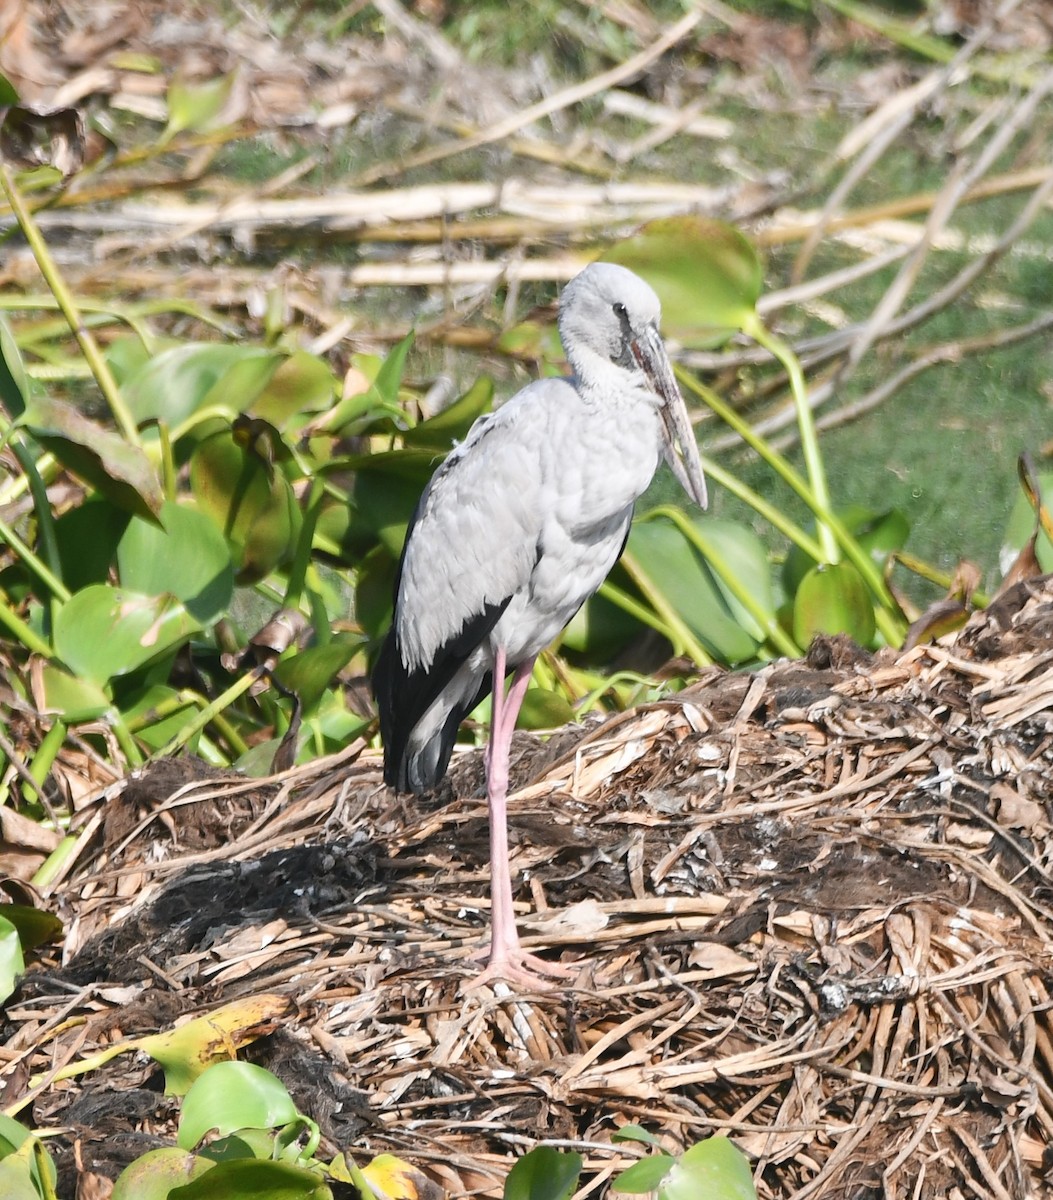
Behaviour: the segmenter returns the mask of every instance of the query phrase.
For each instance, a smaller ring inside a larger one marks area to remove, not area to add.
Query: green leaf
[[[879,511],[860,505],[848,505],[835,511],[849,533],[853,535],[861,547],[880,565],[884,564],[889,554],[903,548],[909,535],[910,525],[906,516],[898,509]],[[783,584],[788,595],[793,596],[805,575],[816,565],[814,560],[798,546],[794,545],[788,554],[782,572]],[[814,521],[809,529],[814,535],[817,526]]]
[[[332,432],[348,431],[355,423],[376,410],[391,412],[397,408],[402,375],[406,359],[415,335],[412,331],[394,346],[381,364],[372,382],[366,390],[343,398],[320,425],[321,431]]]
[[[145,452],[115,432],[84,416],[73,406],[43,395],[35,395],[28,404],[22,421],[40,443],[53,453],[60,463],[123,510],[149,518],[161,508],[164,497],[156,471]]]
[[[54,643],[57,654],[74,673],[99,685],[114,677],[130,673],[188,638],[201,627],[179,602],[168,596],[149,596],[104,584],[95,584],[77,593],[59,611],[54,623]]]
[[[117,558],[121,583],[129,590],[152,596],[170,595],[183,602],[191,616],[204,627],[226,611],[233,593],[234,580],[230,553],[225,539],[214,521],[203,513],[168,500],[159,513],[161,525],[133,517],[118,545]]]
[[[712,1137],[689,1148],[670,1170],[659,1191],[660,1200],[699,1200],[703,1197],[719,1200],[756,1200],[756,1193],[747,1158],[725,1137]]]
[[[212,1168],[212,1162],[175,1147],[166,1146],[150,1151],[136,1159],[123,1170],[114,1185],[111,1200],[168,1200],[174,1189],[180,1189]]]
[[[664,1152],[641,1159],[629,1167],[613,1181],[611,1186],[613,1191],[623,1193],[643,1193],[655,1191],[676,1163],[676,1159]]]
[[[30,1130],[5,1113],[0,1112],[0,1159],[5,1158],[20,1146],[32,1135]]]
[[[504,1200],[569,1200],[576,1188],[582,1165],[581,1155],[574,1152],[562,1152],[548,1146],[538,1146],[517,1161],[507,1176],[503,1193]]]
[[[562,694],[538,687],[530,687],[525,694],[518,725],[524,729],[539,730],[544,729],[551,730],[575,721],[575,711]]]
[[[21,354],[6,318],[0,315],[0,401],[11,418],[16,418],[23,413],[29,392],[29,384]]]
[[[325,411],[333,404],[336,382],[331,368],[325,360],[301,350],[297,350],[280,363],[265,387],[248,410],[253,416],[267,420],[281,429],[293,418],[300,414]]]
[[[41,1200],[41,1195],[34,1184],[28,1163],[12,1157],[0,1161],[0,1195],[6,1200]]]
[[[17,979],[24,970],[24,959],[18,931],[14,924],[4,916],[0,915],[0,1003],[4,1002],[14,991]]]
[[[204,409],[217,410],[231,417],[247,411],[266,389],[286,355],[276,350],[230,343],[189,343],[166,350],[152,358],[128,380],[123,389],[125,401],[137,423],[158,419],[173,430]]]
[[[229,1061],[215,1064],[203,1073],[190,1088],[186,1095],[180,1120],[177,1140],[180,1147],[191,1150],[212,1128],[224,1136],[243,1129],[267,1129],[278,1128],[298,1119],[299,1114],[284,1084],[268,1071],[254,1064],[240,1061]]]
[[[106,582],[115,563],[118,544],[132,518],[128,512],[116,506],[104,497],[96,495],[69,509],[56,519],[54,528],[62,581],[71,592],[76,592],[90,584]]]
[[[60,919],[52,913],[31,906],[6,903],[0,903],[0,916],[16,928],[23,951],[28,951],[59,938],[63,931],[63,925]]]
[[[283,1162],[242,1159],[222,1162],[194,1181],[169,1193],[169,1200],[332,1200],[332,1191],[317,1172]]]
[[[732,596],[713,569],[681,531],[665,518],[634,522],[627,548],[631,560],[654,591],[677,613],[704,648],[720,661],[734,665],[754,659],[765,635],[739,601]],[[690,519],[720,553],[724,562],[765,610],[775,614],[767,555],[758,538],[745,526],[721,519],[699,516]]]
[[[234,81],[234,73],[203,82],[199,81],[192,82],[176,81],[169,86],[167,100],[169,117],[164,137],[168,138],[180,132],[187,131],[203,132],[215,127],[218,119],[229,98]]]
[[[1025,492],[1019,492],[1015,500],[1003,534],[998,557],[1004,571],[1024,546],[1034,531],[1036,522],[1034,509]],[[1035,546],[1036,555],[1043,572],[1053,571],[1053,547],[1044,529],[1040,528]],[[1043,498],[1053,497],[1053,472],[1040,472],[1037,477],[1036,482]]]
[[[647,1129],[636,1123],[630,1123],[621,1127],[611,1135],[611,1142],[616,1143],[627,1141],[639,1142],[656,1147],[661,1147],[660,1140]]]
[[[15,87],[5,75],[0,74],[0,107],[7,107],[18,103],[19,99],[19,95]]]
[[[229,429],[210,436],[196,447],[190,462],[190,486],[198,506],[220,529],[230,545],[238,583],[251,583],[266,577],[275,567],[290,560],[294,553],[302,519],[295,493],[279,466],[256,452],[255,443],[246,444]]]
[[[432,447],[445,453],[458,441],[463,439],[477,418],[491,409],[494,391],[493,381],[486,376],[478,378],[468,391],[441,412],[403,432],[403,442],[409,446]]]
[[[42,678],[45,706],[48,710],[56,713],[69,725],[98,718],[114,706],[112,700],[98,682],[73,675],[52,663],[42,669]]]
[[[363,638],[347,634],[338,634],[324,645],[316,645],[280,662],[274,672],[275,678],[299,697],[305,714],[309,712],[317,705],[337,674],[344,668],[364,642]]]
[[[422,491],[442,460],[442,455],[423,448],[411,448],[349,459],[345,465],[355,471],[352,497],[354,512],[346,535],[348,546],[371,545],[378,539],[395,560],[400,556],[407,526],[414,513]]]
[[[662,304],[664,331],[688,346],[717,345],[742,328],[753,313],[763,286],[763,266],[753,246],[739,230],[729,224],[695,214],[657,219],[645,225],[638,234],[606,250],[601,258],[631,268],[654,288]]]
[[[875,633],[875,618],[872,598],[858,569],[848,560],[838,564],[815,566],[804,576],[794,598],[793,609],[793,636],[800,646],[807,647],[816,635],[846,633],[862,646],[870,645]]]

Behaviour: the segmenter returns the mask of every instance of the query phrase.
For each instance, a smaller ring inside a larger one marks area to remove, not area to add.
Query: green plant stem
[[[0,602],[0,625],[7,629],[26,649],[43,657],[49,661],[54,660],[55,654],[50,645],[27,624],[15,615],[8,607],[6,603]]]
[[[203,708],[164,746],[153,757],[158,758],[170,756],[183,747],[198,732],[206,727],[216,714],[220,713],[251,688],[258,678],[258,671],[251,671],[239,679],[214,700]]]
[[[675,367],[677,378],[740,436],[802,499],[818,518],[825,520],[845,553],[861,573],[880,605],[875,611],[877,626],[889,645],[900,645],[906,629],[900,609],[877,566],[830,508],[821,514],[817,500],[807,482],[784,457],[780,454],[714,392],[681,367]]]
[[[632,553],[626,549],[620,560],[621,564],[645,597],[659,620],[645,618],[639,605],[633,614],[661,632],[671,641],[676,654],[685,654],[699,665],[712,665],[713,659],[696,638],[681,617],[660,592],[651,587],[645,573],[641,571]],[[632,612],[624,602],[629,598],[613,589],[605,593],[616,603]]]
[[[6,522],[0,519],[0,538],[9,545],[14,552],[60,602],[64,603],[70,599],[71,593],[43,561],[15,532]]]
[[[705,474],[731,494],[746,503],[766,521],[818,563],[822,558],[823,552],[818,542],[785,514],[732,474],[721,467],[719,463],[705,456],[700,456]]]
[[[37,224],[22,198],[6,166],[0,162],[0,184],[20,228],[28,243],[44,279],[55,298],[72,331],[123,436],[133,445],[139,446],[139,435],[134,421],[124,402],[112,373],[96,342],[82,320],[72,296],[53,259]]]
[[[754,620],[766,639],[783,654],[792,658],[800,657],[802,650],[778,623],[777,619],[758,604],[749,589],[742,586],[741,582],[703,531],[690,520],[683,511],[670,504],[656,508],[648,513],[646,519],[664,517],[672,522],[686,539],[696,548],[716,573],[722,582]]]
[[[776,358],[786,368],[797,416],[798,426],[808,479],[817,505],[816,511],[819,540],[823,550],[823,562],[836,563],[840,557],[837,542],[823,514],[831,511],[830,497],[816,431],[813,413],[808,402],[807,389],[800,363],[790,347],[781,338],[769,331],[753,312],[744,324],[744,332]]]

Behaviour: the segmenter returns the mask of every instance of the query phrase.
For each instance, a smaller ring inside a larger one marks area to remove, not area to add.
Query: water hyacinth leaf
[[[225,539],[214,521],[203,513],[172,501],[166,501],[159,514],[160,524],[133,517],[117,546],[117,559],[121,584],[133,591],[152,596],[171,595],[183,603],[191,616],[203,626],[209,624],[226,610],[232,596],[234,583],[230,552]]]
[[[361,376],[370,380],[366,386],[352,391],[341,399],[334,409],[320,424],[319,428],[326,432],[350,432],[357,421],[385,413],[393,413],[397,410],[402,376],[407,356],[415,336],[413,330],[392,348],[370,379],[369,363],[359,357],[355,362],[366,369],[359,372]]]
[[[511,357],[537,362],[550,366],[563,361],[563,350],[556,325],[554,321],[545,323],[538,321],[526,320],[504,331],[497,340],[496,347],[500,352]]]
[[[245,1159],[226,1161],[218,1164],[192,1182],[169,1192],[169,1200],[332,1200],[333,1192],[317,1172],[283,1162]]]
[[[354,609],[356,621],[372,637],[379,637],[386,629],[390,623],[393,607],[393,591],[397,564],[394,556],[381,546],[377,546],[362,559],[357,572]]]
[[[19,96],[16,88],[4,74],[0,74],[0,108],[16,104],[19,100]]]
[[[86,417],[70,404],[37,394],[29,401],[22,421],[37,440],[65,467],[121,509],[150,519],[160,510],[164,497],[156,471],[145,452],[115,432]]]
[[[110,1200],[168,1200],[174,1189],[181,1188],[213,1167],[212,1162],[176,1147],[166,1146],[149,1151],[138,1158],[122,1171],[114,1185]]]
[[[16,418],[23,413],[29,390],[29,383],[25,371],[23,359],[7,320],[0,314],[0,400],[11,419]]]
[[[763,633],[736,599],[729,595],[713,570],[696,549],[672,523],[663,518],[650,521],[636,521],[630,534],[627,551],[636,574],[646,579],[651,590],[677,612],[699,642],[718,660],[732,665],[753,659],[763,639]],[[705,517],[706,537],[721,547],[746,587],[750,588],[766,610],[772,610],[767,557],[758,539],[743,525]]]
[[[277,1022],[288,1013],[290,1006],[288,998],[275,993],[261,993],[233,1001],[173,1029],[138,1039],[133,1045],[159,1062],[165,1071],[165,1095],[185,1095],[197,1079],[217,1064],[226,1066],[237,1049],[274,1030]]]
[[[442,459],[442,454],[421,448],[411,448],[358,457],[348,460],[346,465],[355,471],[352,499],[354,512],[346,534],[346,546],[352,553],[357,549],[361,551],[378,540],[393,557],[399,558],[407,527],[424,488]]]
[[[575,1152],[562,1152],[547,1146],[538,1146],[522,1157],[514,1164],[506,1179],[502,1200],[569,1200],[576,1188],[582,1165],[582,1156]]]
[[[154,356],[132,375],[122,389],[127,406],[138,424],[158,419],[171,428],[178,427],[203,410],[219,411],[231,417],[247,411],[265,390],[286,355],[278,350],[227,343],[190,343],[174,347]]]
[[[658,1192],[662,1200],[700,1200],[703,1196],[721,1200],[756,1200],[756,1192],[747,1159],[726,1137],[712,1137],[689,1148],[672,1167]]]
[[[1003,573],[1007,572],[1014,560],[1034,533],[1037,523],[1039,527],[1034,549],[1037,560],[1042,570],[1046,572],[1053,570],[1053,546],[1047,533],[1036,520],[1034,503],[1025,490],[1016,497],[1002,537],[999,553],[999,562]],[[1036,474],[1033,484],[1044,499],[1053,496],[1053,472],[1041,472]]]
[[[28,951],[46,943],[54,941],[61,936],[63,929],[62,921],[52,913],[27,905],[4,903],[0,905],[0,916],[16,928],[23,951]]]
[[[13,1155],[0,1161],[0,1194],[6,1200],[41,1200],[41,1193],[33,1182],[29,1163],[22,1158]]]
[[[0,1003],[5,1002],[14,990],[17,978],[24,970],[24,960],[21,942],[18,931],[13,923],[0,914]]]
[[[297,695],[305,713],[310,712],[318,703],[335,677],[348,663],[364,642],[362,638],[347,634],[337,634],[326,644],[312,646],[291,658],[281,661],[274,670],[273,675],[283,686]]]
[[[639,1124],[630,1123],[621,1127],[611,1135],[611,1142],[616,1143],[627,1141],[638,1142],[659,1148],[661,1143],[658,1137]]]
[[[485,376],[479,378],[463,395],[436,415],[403,432],[403,441],[406,445],[431,447],[444,452],[448,451],[454,443],[463,439],[476,419],[491,408],[494,391],[493,381]]]
[[[169,86],[167,94],[168,122],[164,136],[168,138],[185,131],[203,132],[215,127],[229,99],[235,77],[231,74],[206,81],[175,81]]]
[[[336,381],[332,370],[325,360],[300,349],[280,362],[264,388],[251,404],[251,414],[282,428],[296,415],[325,411],[331,407],[334,400]]]
[[[380,1154],[373,1158],[361,1171],[362,1176],[376,1196],[389,1200],[429,1200],[444,1194],[421,1171],[392,1154]]]
[[[198,506],[219,528],[230,545],[237,582],[242,584],[256,582],[293,556],[302,521],[300,509],[290,483],[279,467],[257,453],[253,444],[246,444],[229,429],[209,436],[196,447],[190,462],[190,486]]]
[[[201,1074],[186,1093],[180,1118],[177,1142],[184,1149],[192,1149],[213,1129],[225,1137],[241,1129],[276,1129],[298,1120],[299,1113],[285,1086],[270,1072],[252,1063],[237,1061],[218,1062]]]
[[[612,1190],[619,1193],[639,1194],[655,1191],[676,1163],[676,1159],[664,1152],[641,1159],[629,1167],[612,1182]]]
[[[662,302],[662,325],[666,335],[692,347],[718,345],[751,321],[763,284],[763,266],[753,246],[739,230],[723,222],[694,214],[657,219],[644,225],[637,234],[607,249],[601,257],[606,261],[618,263],[636,272],[652,286]]]
[[[530,687],[525,694],[521,710],[519,725],[523,728],[537,730],[551,730],[575,721],[575,712],[564,696],[559,693],[544,688]]]
[[[15,1121],[4,1114],[0,1114],[0,1193],[4,1200],[11,1200],[22,1193],[5,1191],[5,1186],[11,1182],[20,1187],[23,1181],[28,1181],[33,1190],[34,1200],[54,1200],[57,1174],[54,1162],[39,1138]]]
[[[0,1159],[5,1158],[19,1147],[32,1135],[30,1130],[5,1113],[0,1112]]]
[[[145,595],[106,584],[94,584],[75,594],[59,611],[54,623],[54,645],[59,658],[76,674],[99,685],[115,677],[132,672],[198,631],[201,625],[173,597]]]
[[[102,496],[94,496],[61,514],[53,523],[62,581],[72,593],[92,584],[106,582],[116,562],[117,548],[132,516]]]
[[[902,549],[910,533],[910,522],[899,508],[879,511],[860,505],[848,505],[836,510],[836,514],[860,545],[879,565],[883,565],[890,554]],[[814,560],[799,547],[795,545],[790,549],[783,567],[782,576],[787,595],[794,595],[804,576],[816,565]],[[816,526],[813,521],[809,531],[815,534]]]
[[[793,636],[800,646],[807,647],[816,635],[845,633],[862,646],[868,646],[874,637],[875,621],[873,602],[862,576],[852,563],[845,561],[838,564],[813,567],[802,580],[793,601]]]
[[[74,675],[53,664],[48,664],[42,669],[41,676],[44,709],[49,712],[57,713],[68,725],[96,719],[106,713],[112,706],[112,701],[100,683]]]

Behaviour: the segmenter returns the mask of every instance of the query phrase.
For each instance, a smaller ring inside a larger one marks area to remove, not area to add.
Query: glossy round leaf
[[[338,673],[344,668],[364,642],[363,638],[346,634],[334,636],[327,644],[311,646],[293,657],[285,659],[276,666],[274,674],[278,681],[299,697],[305,713],[310,712],[318,703]]]
[[[883,565],[890,554],[903,548],[910,533],[910,522],[898,508],[879,511],[860,505],[848,505],[835,511],[847,530],[879,565]],[[804,576],[816,565],[814,560],[795,544],[788,553],[782,572],[783,583],[788,596],[794,594]],[[813,522],[810,531],[815,534],[817,525]]]
[[[170,595],[183,602],[191,615],[204,627],[227,609],[233,592],[233,570],[228,545],[216,523],[202,512],[167,500],[159,513],[160,525],[133,517],[116,548],[121,585],[143,594],[155,596]]]
[[[132,516],[103,497],[95,496],[68,510],[56,519],[54,526],[63,582],[73,593],[93,583],[103,583],[107,581],[116,562],[117,548]]]
[[[1007,570],[1020,550],[1024,547],[1035,528],[1035,511],[1026,494],[1021,492],[1016,497],[1002,537],[999,558],[1003,572]],[[1042,570],[1046,572],[1053,571],[1053,547],[1044,530],[1040,529],[1035,546],[1036,557]],[[1041,472],[1036,481],[1047,507],[1053,503],[1053,472]]]
[[[641,1159],[629,1167],[612,1182],[612,1191],[619,1193],[639,1194],[653,1192],[667,1175],[676,1162],[672,1156],[662,1153]]]
[[[563,695],[557,692],[537,687],[530,687],[525,694],[520,715],[519,727],[534,730],[551,730],[572,722],[577,718],[574,710]]]
[[[74,675],[53,664],[47,664],[41,674],[46,709],[59,715],[64,722],[72,724],[95,719],[107,712],[113,705],[112,700],[103,689],[101,683]]]
[[[813,567],[803,578],[794,597],[793,610],[793,636],[800,646],[807,647],[817,634],[846,634],[863,646],[869,645],[875,633],[875,616],[872,598],[858,569],[851,562],[845,561],[838,564]]]
[[[581,1155],[574,1152],[562,1152],[547,1146],[538,1146],[522,1157],[515,1163],[506,1179],[502,1200],[569,1200],[576,1188],[582,1165]]]
[[[290,420],[298,415],[326,411],[334,402],[336,382],[332,369],[325,360],[299,349],[280,363],[262,391],[253,401],[247,411],[253,416],[267,420],[280,429],[284,428]]]
[[[290,483],[278,466],[257,454],[251,445],[244,445],[229,429],[209,436],[198,445],[191,459],[190,470],[191,489],[201,511],[208,515],[229,541],[238,583],[251,583],[266,577],[275,567],[292,558],[302,521],[298,504]]]
[[[96,584],[77,592],[59,611],[54,624],[54,644],[59,657],[74,673],[99,685],[114,677],[130,673],[186,639],[200,627],[182,604],[170,597],[149,596],[104,584]]]
[[[27,427],[41,444],[53,453],[60,463],[123,510],[149,518],[161,508],[164,497],[156,470],[141,447],[131,444],[119,434],[86,417],[70,404],[37,394],[28,404],[24,418]]]
[[[726,1137],[712,1137],[689,1148],[673,1166],[659,1189],[659,1200],[756,1200],[756,1193],[747,1158]]]
[[[436,415],[405,431],[403,435],[403,441],[405,445],[430,447],[445,453],[458,441],[463,440],[476,419],[491,409],[494,391],[493,381],[483,375],[463,395]]]
[[[196,1156],[176,1147],[166,1146],[148,1152],[135,1160],[123,1170],[114,1185],[111,1200],[168,1200],[174,1189],[181,1188],[213,1167],[209,1160]]]
[[[741,232],[727,223],[696,215],[682,215],[650,221],[635,235],[604,251],[603,260],[618,263],[636,272],[655,289],[662,304],[662,325],[666,334],[689,346],[719,344],[744,326],[752,315],[763,285],[763,266],[753,246]]]
[[[286,356],[281,352],[260,347],[225,343],[190,343],[168,349],[153,357],[128,380],[123,389],[125,402],[138,423],[161,419],[170,429],[181,425],[204,408],[217,408],[231,416],[245,412],[261,394]]]
[[[22,948],[26,951],[55,940],[61,936],[63,929],[62,921],[52,913],[31,906],[7,903],[0,903],[0,916],[10,923],[17,931]]]
[[[177,1140],[180,1147],[191,1150],[209,1131],[215,1129],[222,1137],[242,1129],[275,1129],[296,1120],[299,1114],[285,1086],[270,1072],[254,1064],[240,1061],[227,1061],[213,1065],[192,1084],[184,1099]]]
[[[319,1173],[305,1168],[282,1162],[245,1159],[226,1161],[218,1164],[192,1182],[169,1193],[169,1200],[332,1200],[332,1192]]]

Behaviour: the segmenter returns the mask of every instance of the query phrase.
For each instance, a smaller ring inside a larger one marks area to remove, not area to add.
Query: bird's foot
[[[578,975],[578,967],[549,961],[529,953],[517,946],[498,956],[491,953],[488,963],[478,975],[462,984],[462,991],[467,992],[500,981],[513,985],[520,990],[531,991],[550,991],[558,986],[556,980],[570,980]]]

